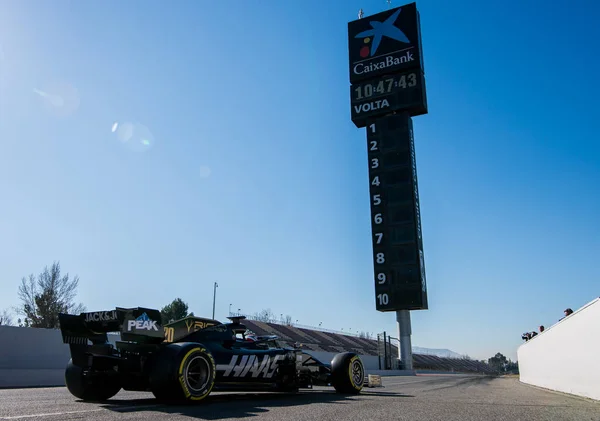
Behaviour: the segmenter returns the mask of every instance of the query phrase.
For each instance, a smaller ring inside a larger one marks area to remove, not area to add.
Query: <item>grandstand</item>
[[[250,330],[259,335],[275,335],[279,337],[280,344],[287,346],[292,346],[299,343],[305,351],[328,352],[335,353],[349,351],[355,352],[360,355],[379,356],[383,359],[383,344],[376,339],[370,339],[328,330],[306,327],[290,324],[282,324],[273,321],[269,322],[247,319],[243,323]],[[417,370],[429,370],[453,372],[486,373],[493,374],[494,370],[486,363],[466,358],[446,358],[433,355],[413,354],[413,368]],[[388,350],[388,361],[397,359],[399,354],[397,345],[392,343]]]

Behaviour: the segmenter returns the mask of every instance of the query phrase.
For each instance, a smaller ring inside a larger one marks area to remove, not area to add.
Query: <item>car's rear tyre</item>
[[[360,393],[364,385],[365,370],[362,361],[358,355],[350,352],[336,354],[331,363],[331,383],[332,385],[338,393],[351,394],[356,394]]]
[[[215,361],[209,351],[199,343],[176,343],[165,346],[155,356],[150,376],[150,388],[157,400],[172,402],[199,402],[209,395],[214,385],[216,373]]]
[[[103,376],[99,373],[95,373],[93,377],[81,367],[73,364],[72,360],[69,360],[65,373],[65,382],[68,390],[74,396],[85,401],[91,401],[96,402],[108,400],[119,392],[121,388],[121,384],[117,375],[109,375]]]

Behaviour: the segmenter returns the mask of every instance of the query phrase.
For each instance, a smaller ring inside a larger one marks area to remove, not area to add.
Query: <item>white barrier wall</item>
[[[0,387],[19,387],[64,385],[64,370],[70,357],[68,346],[62,343],[62,339],[59,331],[51,329],[34,329],[4,326],[0,326]]]
[[[518,362],[521,382],[553,390],[600,400],[600,299],[599,297],[561,321],[547,329],[533,339],[522,344],[518,350]]]

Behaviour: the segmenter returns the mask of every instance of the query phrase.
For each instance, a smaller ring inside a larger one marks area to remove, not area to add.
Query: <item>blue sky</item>
[[[269,307],[275,314],[290,314],[302,324],[397,334],[394,313],[377,313],[374,302],[365,132],[350,123],[346,29],[362,6],[367,16],[388,8],[384,0],[224,2],[179,1],[175,7],[156,1],[111,1],[2,2],[0,10],[0,309],[18,305],[17,290],[21,278],[59,259],[64,272],[81,277],[78,299],[91,310],[125,306],[160,307],[181,296],[197,314],[211,316],[213,282],[218,280],[217,319],[226,318],[229,305],[250,314]],[[565,307],[577,308],[598,296],[600,148],[597,125],[600,28],[593,17],[600,11],[596,2],[579,0],[559,7],[541,1],[503,6],[483,1],[420,1],[429,114],[414,118],[430,310],[413,312],[413,346],[447,348],[481,359],[500,351],[515,360],[521,333],[559,320]]]

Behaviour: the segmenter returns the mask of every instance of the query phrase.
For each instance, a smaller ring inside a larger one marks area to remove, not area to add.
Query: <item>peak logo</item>
[[[415,2],[400,7],[350,22],[348,26],[348,41],[350,65],[350,82],[353,84],[360,81],[387,74],[415,68],[422,68],[419,17]]]
[[[128,331],[137,330],[145,330],[152,331],[150,330],[158,331],[157,322],[150,319],[145,312],[134,320],[128,320]]]

